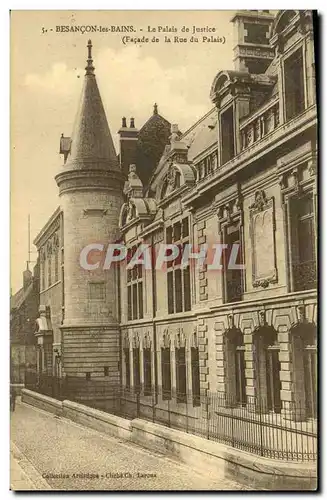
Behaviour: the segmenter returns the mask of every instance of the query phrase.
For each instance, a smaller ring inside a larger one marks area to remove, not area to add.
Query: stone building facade
[[[102,381],[113,387],[142,388],[144,398],[156,392],[159,406],[198,407],[201,394],[218,393],[231,405],[242,406],[253,400],[271,412],[292,414],[291,408],[301,408],[295,418],[315,418],[316,412],[317,234],[316,168],[317,162],[317,122],[313,27],[311,11],[281,11],[274,17],[267,11],[238,11],[233,18],[237,39],[233,69],[218,71],[211,88],[212,109],[184,134],[173,124],[168,137],[166,120],[161,122],[165,145],[161,158],[145,169],[132,142],[138,139],[133,120],[129,128],[123,120],[119,144],[130,143],[117,161],[97,87],[90,52],[86,72],[82,103],[72,141],[66,140],[62,152],[67,151],[62,172],[56,176],[62,203],[35,241],[40,253],[41,287],[40,301],[48,318],[44,323],[45,330],[37,332],[41,351],[49,343],[49,361],[40,368],[55,373],[56,357],[60,360],[57,374],[80,379],[82,384]],[[79,252],[89,243],[106,242],[119,238],[125,243],[130,257],[141,244],[149,244],[155,256],[162,243],[194,246],[226,244],[221,270],[193,265],[182,266],[178,257],[164,270],[146,269],[140,265],[128,270],[128,259],[114,269],[86,271],[78,264]],[[239,244],[238,262],[245,269],[228,270],[228,249],[234,244]]]
[[[235,49],[235,69],[218,72],[211,87],[212,110],[182,136],[177,135],[178,127],[173,125],[170,143],[153,174],[149,187],[150,196],[143,198],[139,191],[135,171],[130,173],[128,198],[122,208],[120,225],[126,244],[132,251],[142,242],[155,248],[161,243],[190,243],[195,246],[239,243],[244,270],[228,270],[226,256],[221,271],[190,266],[183,269],[178,258],[166,270],[136,271],[121,268],[121,289],[122,385],[152,384],[162,389],[162,404],[178,404],[178,392],[187,392],[195,402],[197,393],[219,393],[236,406],[255,400],[269,411],[279,412],[293,408],[301,408],[306,416],[316,416],[316,332],[317,310],[316,275],[316,176],[317,142],[312,18],[309,12],[284,11],[275,17],[266,12],[237,12],[233,20],[239,41]],[[150,376],[144,356],[145,351],[147,363],[151,360]]]

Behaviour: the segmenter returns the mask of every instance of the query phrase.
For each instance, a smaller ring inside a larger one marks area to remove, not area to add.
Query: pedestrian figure
[[[16,391],[14,387],[12,386],[10,390],[10,409],[11,411],[15,411],[15,405],[16,395]]]

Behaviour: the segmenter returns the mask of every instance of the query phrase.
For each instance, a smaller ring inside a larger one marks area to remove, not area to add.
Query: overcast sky
[[[95,70],[109,125],[117,149],[117,132],[120,126],[122,116],[135,117],[136,126],[140,127],[152,113],[154,101],[158,103],[159,113],[184,131],[211,108],[209,93],[213,78],[220,69],[233,69],[233,28],[230,22],[232,11],[171,12],[69,11],[22,11],[12,13],[11,26],[11,218],[12,222],[11,239],[11,285],[13,294],[22,286],[22,273],[26,266],[28,243],[27,219],[30,213],[32,241],[59,204],[58,190],[54,177],[62,165],[62,159],[58,153],[60,133],[71,136],[78,101],[81,91],[87,54],[86,46],[88,38],[92,38]],[[158,36],[162,42],[155,44],[131,44],[124,46],[119,33],[56,33],[56,25],[95,25],[99,26],[124,25],[134,25],[139,31],[135,35]],[[190,27],[216,27],[215,36],[225,37],[227,43],[162,43],[164,35],[175,36],[175,33],[147,33],[148,26],[156,27],[161,26]]]

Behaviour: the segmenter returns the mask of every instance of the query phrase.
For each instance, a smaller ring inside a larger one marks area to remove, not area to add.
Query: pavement
[[[215,491],[227,491],[244,490],[248,488],[235,482],[199,473],[185,465],[156,452],[149,451],[135,444],[112,437],[82,426],[62,417],[56,416],[23,403],[18,400],[15,411],[11,415],[11,444],[10,489],[14,491],[45,490],[73,490],[146,491],[152,490],[167,491],[187,490],[200,491],[208,490]]]

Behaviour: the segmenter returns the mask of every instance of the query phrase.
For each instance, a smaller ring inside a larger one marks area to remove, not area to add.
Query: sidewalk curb
[[[52,490],[49,484],[43,479],[41,475],[37,470],[18,447],[11,441],[10,444],[10,450],[11,460],[15,461],[17,465],[21,470],[28,480],[26,481],[31,483],[31,490],[41,490],[43,491],[48,490]],[[13,491],[20,491],[14,487],[15,480],[10,479],[10,489]]]

